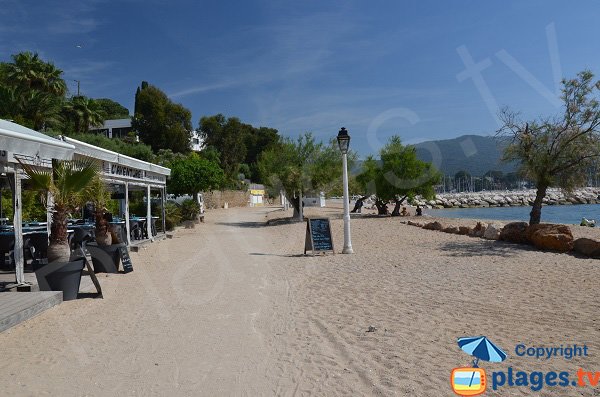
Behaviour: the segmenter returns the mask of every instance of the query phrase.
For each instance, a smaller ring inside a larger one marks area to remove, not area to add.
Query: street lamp
[[[350,254],[354,253],[351,242],[350,223],[349,201],[348,184],[347,161],[347,155],[350,141],[350,137],[346,129],[342,126],[337,136],[339,148],[342,154],[343,166],[343,188],[344,210],[343,221],[344,219],[344,245],[342,253],[346,254]]]

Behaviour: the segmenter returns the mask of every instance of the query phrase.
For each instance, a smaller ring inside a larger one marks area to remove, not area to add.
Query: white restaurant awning
[[[39,165],[51,166],[51,159],[71,159],[73,155],[75,147],[70,144],[20,125],[15,123],[0,119],[0,163],[16,163],[16,157],[27,160],[33,161]]]
[[[165,186],[166,182],[166,178],[170,175],[171,169],[127,156],[83,142],[67,137],[61,137],[66,143],[71,144],[75,147],[75,156],[83,156],[96,159],[102,161],[102,170],[103,176],[107,179],[123,180],[134,183]]]

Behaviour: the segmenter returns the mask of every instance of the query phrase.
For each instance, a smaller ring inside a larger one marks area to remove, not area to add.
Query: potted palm
[[[95,272],[117,273],[120,256],[120,247],[124,246],[120,239],[107,218],[106,214],[107,208],[110,198],[110,193],[104,181],[97,175],[90,184],[87,189],[89,193],[86,195],[88,199],[94,206],[95,232],[96,242],[86,244],[87,248],[91,254]]]
[[[20,161],[23,170],[28,177],[33,188],[40,191],[42,199],[52,213],[48,251],[47,250],[49,264],[35,272],[41,289],[46,288],[54,290],[63,290],[63,300],[76,299],[84,263],[82,259],[70,261],[71,254],[68,242],[67,217],[69,213],[76,210],[86,199],[87,187],[98,173],[99,168],[96,160],[91,159],[87,160],[53,160],[52,170],[43,169]],[[47,192],[52,196],[51,204],[46,202]],[[44,279],[40,282],[41,273]]]

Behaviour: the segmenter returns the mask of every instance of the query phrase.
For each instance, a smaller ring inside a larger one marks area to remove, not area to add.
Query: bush
[[[182,202],[181,207],[181,216],[183,221],[192,221],[197,219],[200,212],[200,206],[196,200],[191,199],[187,199]]]
[[[174,202],[169,201],[165,205],[165,223],[167,231],[171,231],[174,230],[175,226],[179,224],[182,218],[181,211],[180,207]]]

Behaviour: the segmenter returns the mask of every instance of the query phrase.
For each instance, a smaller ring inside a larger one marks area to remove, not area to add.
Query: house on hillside
[[[101,134],[111,139],[116,138],[126,138],[133,131],[131,118],[124,118],[126,119],[105,120],[102,126],[90,128],[90,132],[93,133]],[[200,135],[200,131],[194,130],[190,139],[190,146],[192,150],[198,152],[202,150],[203,144],[203,140]],[[140,140],[136,135],[136,141]]]

